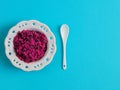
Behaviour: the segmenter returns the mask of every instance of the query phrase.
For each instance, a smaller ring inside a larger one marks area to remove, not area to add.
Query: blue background
[[[17,0],[1,0],[0,3],[0,90],[120,90],[120,0]],[[4,47],[4,40],[6,36],[9,29],[13,26],[20,21],[25,20],[29,20],[31,19],[35,19],[47,24],[55,35],[57,40],[57,51],[52,63],[42,70],[35,72],[25,72],[19,69],[15,68],[5,56]],[[60,25],[64,23],[68,24],[70,27],[70,32],[67,45],[67,61],[68,67],[66,71],[63,71],[61,67],[62,63],[62,44],[59,31]]]

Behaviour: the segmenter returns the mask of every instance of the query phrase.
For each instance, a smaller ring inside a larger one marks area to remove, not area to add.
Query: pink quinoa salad
[[[27,63],[33,62],[39,60],[44,56],[47,49],[48,40],[46,36],[44,36],[46,35],[42,33],[37,31],[31,30],[24,30],[22,31],[17,33],[17,35],[15,36],[13,41],[14,47],[15,52],[17,57],[21,60]]]

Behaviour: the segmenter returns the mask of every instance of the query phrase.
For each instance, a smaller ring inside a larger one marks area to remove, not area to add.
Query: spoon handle
[[[65,71],[67,67],[66,60],[66,44],[63,44],[63,68]]]

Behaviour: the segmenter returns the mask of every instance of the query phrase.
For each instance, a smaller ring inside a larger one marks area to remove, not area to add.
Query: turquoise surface
[[[120,0],[1,0],[0,3],[0,90],[120,90]],[[25,72],[19,69],[15,68],[5,56],[4,45],[4,40],[6,36],[9,29],[13,26],[20,21],[25,20],[30,20],[35,19],[47,24],[55,35],[57,40],[57,51],[53,60],[50,64],[41,71],[31,72]],[[67,45],[67,61],[68,67],[66,71],[63,71],[61,67],[62,65],[62,44],[59,31],[60,25],[64,23],[68,24],[70,27],[70,32]]]

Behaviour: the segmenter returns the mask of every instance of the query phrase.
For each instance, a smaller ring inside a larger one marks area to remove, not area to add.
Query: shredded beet
[[[24,30],[22,31],[17,33],[17,34],[14,38],[13,42],[14,46],[14,49],[16,53],[16,56],[21,60],[27,63],[33,62],[39,60],[44,56],[47,49],[48,38],[47,40],[47,38],[43,33],[31,30]]]

